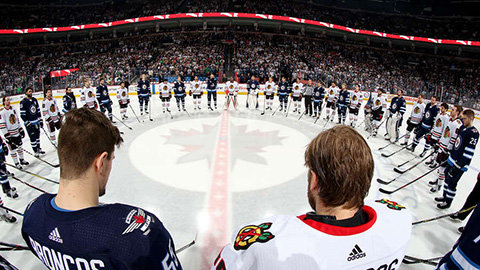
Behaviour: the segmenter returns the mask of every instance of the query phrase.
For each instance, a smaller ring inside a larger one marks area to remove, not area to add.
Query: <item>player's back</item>
[[[168,232],[154,215],[139,208],[121,204],[112,204],[89,208],[71,212],[59,209],[53,202],[55,194],[44,194],[37,198],[26,210],[22,228],[22,234],[26,242],[37,257],[47,266],[51,266],[56,269],[55,265],[62,269],[163,269],[161,264],[163,259],[167,259],[165,266],[171,263],[178,266],[171,269],[182,269],[175,255],[168,250],[174,250],[173,241]]]
[[[244,227],[238,233],[232,243],[225,247],[215,264],[225,263],[227,269],[289,270],[296,269],[302,270],[317,269],[325,270],[336,269],[398,269],[408,246],[411,232],[411,215],[407,210],[391,202],[383,201],[385,203],[373,202],[364,207],[364,211],[368,216],[368,222],[362,225],[353,227],[343,227],[330,225],[310,219],[306,219],[305,215],[297,217],[288,215],[282,215],[271,217]]]

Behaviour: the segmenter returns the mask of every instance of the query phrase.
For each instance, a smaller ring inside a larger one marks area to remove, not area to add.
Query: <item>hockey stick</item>
[[[184,246],[181,247],[174,252],[179,253],[188,248],[192,246],[196,243],[197,234],[195,234],[195,238],[189,243]]]
[[[394,144],[399,141],[399,140],[407,135],[408,134],[405,134],[395,140],[394,142],[391,142],[384,146],[379,148],[378,150],[382,150],[393,144]]]
[[[129,104],[129,105],[136,118],[139,123],[141,122],[138,117],[130,103]]]
[[[47,193],[47,192],[41,189],[26,182],[12,175],[13,174],[8,174],[13,179],[23,184],[27,185],[27,186],[37,190],[38,191],[45,193]],[[7,173],[3,171],[2,172],[2,173],[7,174]]]
[[[2,205],[0,205],[0,208],[2,208],[15,214],[22,216],[24,216],[23,214],[7,207]]]
[[[185,108],[183,108],[183,109],[190,118],[191,116]]]
[[[282,104],[282,102],[280,102],[280,103],[277,107],[272,114],[273,117],[278,110]]]
[[[132,128],[127,125],[121,120],[113,114],[112,115],[116,120],[117,118],[117,122],[118,121],[128,128],[128,129],[133,130]]]
[[[264,115],[266,110],[266,96],[264,92],[264,99],[263,110],[261,114],[262,115]]]
[[[293,98],[290,98],[288,102],[287,108],[286,112],[285,117],[288,117],[290,106],[292,102]],[[288,99],[288,94],[287,97]]]
[[[322,128],[323,131],[328,123],[329,123],[330,119],[335,111],[334,109],[330,115],[330,118],[329,116],[326,121]]]
[[[402,262],[406,264],[413,264],[422,263],[434,266],[437,266],[438,262],[437,261],[442,259],[444,257],[439,257],[428,259],[422,259],[406,255],[405,256]]]
[[[42,179],[56,184],[58,184],[60,183],[56,181],[42,176],[36,174],[31,172],[24,169],[20,169],[13,165],[6,162],[5,163],[6,165],[16,169],[20,171],[24,172],[31,175]],[[13,175],[11,174],[10,174],[11,176]]]
[[[403,170],[399,169],[399,167],[395,167],[394,170],[396,172],[402,174],[408,171],[409,171],[425,161],[428,158],[434,154],[434,152],[431,153],[423,158],[418,162],[416,163],[412,166],[407,169]]]
[[[320,107],[320,111],[319,111],[317,116],[314,122],[314,124],[316,124],[321,115],[321,114],[323,111],[326,105],[326,101],[325,104],[321,105],[323,106],[318,106]]]
[[[41,126],[42,129],[44,133],[49,141],[54,147],[56,150],[57,148],[58,147],[54,144],[45,130],[43,126]]]
[[[5,242],[1,242],[0,240],[0,246],[5,246],[11,248],[13,249],[11,250],[28,250],[30,249],[26,246],[19,245],[7,243]]]
[[[411,161],[412,160],[408,160],[399,165],[396,167],[401,167],[405,165]]]
[[[300,116],[297,121],[298,121],[302,118],[306,111],[304,111]]]
[[[451,216],[457,214],[459,214],[470,211],[476,208],[477,205],[475,205],[471,207],[463,210],[460,210],[456,212],[448,214],[441,215],[436,217],[422,220],[417,221],[412,223],[412,225],[415,225],[425,223],[436,220]]]
[[[55,167],[53,168],[58,168],[59,166],[59,164],[53,164],[41,158],[36,156],[27,150],[25,149],[23,149],[23,151],[37,159],[49,165],[50,166]]]
[[[167,108],[167,112],[169,113],[171,119],[173,119],[173,115],[172,115],[170,110]]]
[[[432,172],[438,168],[438,166],[428,171],[422,175],[413,180],[398,188],[394,190],[390,191],[386,190],[382,188],[379,189],[380,192],[387,194],[391,194],[396,192],[410,185],[419,180],[425,176]],[[390,181],[390,183],[392,182],[394,181]]]
[[[149,120],[152,121],[153,121],[152,116],[151,104],[153,100],[152,98],[152,101],[148,100],[150,101],[149,104]]]
[[[2,269],[7,270],[17,270],[19,269],[5,259],[4,257],[0,256],[0,267],[2,267]]]
[[[224,110],[228,110],[229,109],[230,99],[228,93],[225,97],[226,101],[224,104]]]
[[[412,145],[413,144],[408,144],[410,145],[406,145],[398,150],[391,153],[387,155],[388,154],[382,153],[381,155],[382,157],[386,157],[387,158],[396,154],[400,152],[408,147]]]
[[[355,127],[359,127],[365,122],[365,118],[364,121],[363,119],[361,123],[360,121],[360,124],[357,126]]]

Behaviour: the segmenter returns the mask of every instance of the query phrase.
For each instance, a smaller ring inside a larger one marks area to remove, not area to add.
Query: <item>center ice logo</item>
[[[237,235],[235,240],[234,247],[235,250],[245,250],[249,248],[253,244],[256,242],[264,243],[269,241],[275,237],[271,232],[265,231],[271,227],[272,223],[263,223],[257,226],[255,225],[249,225],[242,228]]]

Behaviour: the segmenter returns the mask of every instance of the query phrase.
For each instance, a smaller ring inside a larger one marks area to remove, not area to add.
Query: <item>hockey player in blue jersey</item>
[[[347,109],[350,103],[350,93],[348,92],[346,83],[342,83],[342,88],[339,93],[338,97],[338,101],[337,105],[338,109],[338,124],[345,124],[346,118]]]
[[[260,84],[259,83],[255,78],[256,77],[252,75],[250,80],[248,80],[246,85],[248,94],[246,104],[246,108],[249,108],[249,102],[251,106],[252,105],[255,104],[255,108],[258,108],[258,93],[260,88]]]
[[[41,154],[45,154],[40,145],[40,129],[43,128],[43,122],[41,116],[39,105],[37,99],[33,95],[33,88],[28,87],[25,94],[25,98],[20,102],[20,113],[21,117],[24,122],[25,127],[30,139],[31,145],[36,157],[37,157]]]
[[[102,113],[105,113],[108,109],[108,116],[111,122],[116,123],[113,121],[112,106],[113,102],[111,100],[109,94],[108,89],[105,83],[105,80],[102,78],[99,83],[101,84],[97,87],[96,93],[96,97],[99,105],[100,105],[100,109]]]
[[[144,102],[145,104],[145,113],[148,114],[148,109],[149,99],[151,95],[150,84],[146,77],[146,74],[141,74],[141,78],[138,82],[137,87],[137,93],[140,106],[140,114],[143,115],[144,109]]]
[[[462,234],[453,247],[451,251],[446,254],[438,264],[436,270],[452,270],[475,269],[480,269],[480,204],[477,204],[474,212],[466,225]]]
[[[63,108],[62,112],[65,113],[73,109],[76,109],[77,107],[76,102],[76,98],[73,92],[72,91],[71,87],[67,87],[66,90],[66,92],[62,99],[63,101]]]
[[[322,107],[323,101],[325,97],[325,90],[322,85],[322,83],[320,80],[317,84],[317,87],[314,88],[313,97],[313,106],[314,116],[315,118],[319,118],[321,114]]]
[[[185,102],[186,90],[184,82],[182,82],[182,78],[179,76],[178,75],[177,80],[174,84],[173,88],[177,105],[178,111],[181,111],[180,106],[181,105],[183,110],[186,111],[185,106]]]
[[[452,150],[450,152],[447,162],[447,166],[445,169],[445,182],[443,188],[443,196],[434,198],[437,203],[438,201],[437,207],[441,209],[445,209],[449,208],[456,194],[456,189],[458,182],[463,174],[463,173],[467,171],[472,160],[479,137],[478,130],[473,125],[473,121],[475,117],[475,113],[472,110],[468,109],[463,111],[462,116],[463,124],[460,128],[460,130]]]
[[[399,129],[402,124],[403,118],[404,113],[405,115],[406,109],[406,102],[403,96],[403,91],[398,89],[397,96],[392,98],[390,106],[388,110],[388,117],[386,123],[387,134],[385,135],[385,139],[388,140],[396,141],[399,136]]]
[[[32,253],[49,268],[77,270],[82,269],[149,270],[180,270],[182,267],[176,255],[173,239],[160,220],[153,214],[143,209],[134,206],[117,203],[100,205],[99,197],[105,194],[115,154],[115,148],[123,142],[119,131],[100,111],[84,108],[70,111],[66,116],[65,122],[59,134],[58,155],[60,162],[60,182],[57,194],[43,194],[31,202],[25,211],[22,228],[22,235]]]
[[[289,88],[289,83],[287,82],[285,77],[282,77],[282,81],[280,82],[278,86],[277,95],[279,96],[280,108],[279,110],[282,111],[284,107],[286,111],[287,109],[288,98]]]
[[[420,139],[424,136],[429,136],[429,134],[433,126],[434,122],[435,119],[440,109],[436,106],[437,100],[436,96],[432,96],[431,98],[431,102],[425,106],[425,113],[422,120],[421,124],[417,131],[416,136],[414,140],[412,145],[407,149],[413,152],[414,152],[416,147],[419,143]],[[426,151],[423,151],[420,155],[420,157],[423,157],[426,153]],[[427,137],[426,140],[428,139]]]
[[[217,109],[217,80],[216,80],[214,75],[212,73],[209,78],[207,80],[207,100],[208,108],[211,110],[213,110],[211,106],[211,100],[213,97],[215,109]]]

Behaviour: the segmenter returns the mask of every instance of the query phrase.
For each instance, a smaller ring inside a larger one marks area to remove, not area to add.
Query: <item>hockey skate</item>
[[[29,162],[25,161],[27,160],[21,159],[20,160],[20,164],[23,165],[29,165]]]
[[[408,145],[409,144],[405,141],[406,142],[404,142],[399,145],[404,146]]]
[[[441,189],[436,185],[434,186],[429,190],[431,194],[432,193],[435,193]]]
[[[420,154],[420,158],[421,156],[423,158],[426,154],[428,150],[423,150],[424,151]],[[413,151],[412,150],[412,152],[413,152]]]
[[[7,213],[3,215],[0,215],[0,220],[6,221],[8,223],[15,223],[17,220],[14,216],[8,213]]]
[[[434,200],[436,202],[444,202],[445,200],[446,199],[442,196],[443,197],[435,197]]]
[[[39,154],[44,155],[47,153],[44,151],[40,148],[38,150],[38,152]]]
[[[459,234],[463,234],[465,227],[466,226],[462,226],[458,228],[457,231]]]
[[[438,204],[437,203],[437,208],[441,209],[444,210],[442,209],[446,209],[450,208],[451,204],[444,201],[442,202]]]
[[[6,195],[7,197],[15,199],[19,197],[18,192],[17,194],[16,189],[17,188],[13,187],[11,189],[6,192]]]
[[[436,180],[429,181],[428,184],[430,186],[437,186],[438,182],[438,179],[434,179]]]
[[[23,168],[20,163],[15,163],[15,167],[20,170],[24,169]],[[39,157],[39,155],[37,156],[37,153],[35,153],[35,156],[38,157]]]

